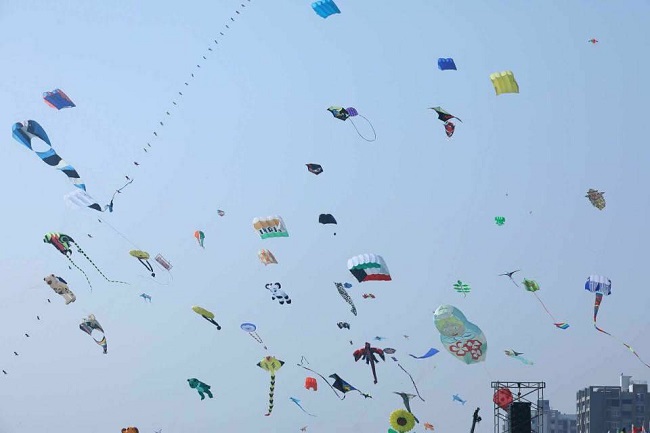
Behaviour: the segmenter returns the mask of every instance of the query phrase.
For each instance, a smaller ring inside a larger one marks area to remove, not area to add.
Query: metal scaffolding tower
[[[545,386],[545,382],[533,382],[495,381],[497,382],[490,382],[495,394],[499,389],[506,388],[512,392],[513,402],[530,403],[531,407],[532,433],[543,433],[543,408],[540,406],[544,398],[543,393]],[[494,433],[519,433],[511,430],[510,423],[510,410],[511,405],[504,409],[498,406],[495,401],[494,406]]]

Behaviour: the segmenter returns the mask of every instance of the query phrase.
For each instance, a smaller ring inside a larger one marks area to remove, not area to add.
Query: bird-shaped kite
[[[519,269],[514,271],[503,273],[504,274],[499,274],[499,276],[507,276],[513,283],[514,284],[518,287],[519,287],[517,283],[516,283],[512,277],[514,273],[521,271]]]
[[[361,359],[365,360],[366,364],[370,364],[373,375],[375,385],[378,381],[377,378],[375,364],[379,361],[375,355],[379,355],[379,357],[385,362],[385,356],[382,349],[371,347],[370,343],[366,342],[364,347],[354,351],[353,354],[355,361],[356,362]]]

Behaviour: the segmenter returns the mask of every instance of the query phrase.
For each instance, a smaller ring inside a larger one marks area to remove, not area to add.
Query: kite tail
[[[92,291],[92,285],[86,273],[67,255],[65,255],[65,256],[74,267],[82,273],[85,277],[90,287],[91,293]]]
[[[336,390],[329,382],[326,378],[319,373],[309,368],[302,365],[302,357],[301,359],[301,363],[296,365],[300,366],[305,369],[314,373],[323,379],[323,380],[332,390],[335,394],[340,400],[344,400],[345,398],[345,394],[341,397]]]
[[[414,387],[418,396],[423,402],[425,401],[421,396],[413,378],[409,372],[407,371],[398,363],[398,366],[408,375],[411,380]]]
[[[274,398],[275,378],[275,374],[271,374],[271,379],[269,393],[269,400],[268,413],[264,415],[266,416],[270,416],[272,412],[274,405]]]
[[[147,261],[144,260],[140,258],[138,258],[138,259],[143,266],[150,272],[152,277],[155,277],[155,273],[154,273],[152,265]]]
[[[377,376],[376,373],[375,362],[371,361],[370,362],[371,368],[374,380],[374,383],[377,384],[378,382]]]
[[[126,284],[128,285],[129,283],[121,281],[114,280],[110,280],[97,266],[87,255],[81,248],[78,244],[75,244],[77,248],[79,253],[83,255],[93,266],[101,276],[109,282],[114,283]]]
[[[351,118],[349,119],[356,131],[359,136],[366,141],[371,142],[372,142],[376,140],[376,133],[373,126],[369,120],[363,116],[362,115],[358,115],[358,117],[362,117],[369,125],[372,130],[373,136],[375,136],[371,139],[369,139],[363,136],[359,131],[356,125]]]
[[[594,316],[593,318],[594,322],[594,326],[598,331],[607,335],[611,337],[622,344],[636,356],[646,367],[650,368],[650,365],[647,364],[631,346],[606,331],[602,329],[597,326],[597,316],[600,305],[602,301],[603,295],[597,292],[594,305]]]

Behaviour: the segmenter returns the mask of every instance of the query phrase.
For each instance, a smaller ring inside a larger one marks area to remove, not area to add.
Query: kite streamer
[[[343,298],[351,307],[351,311],[355,316],[357,315],[357,311],[355,306],[349,294],[345,289],[343,284],[335,282],[336,283],[334,283],[339,293]]]
[[[611,337],[622,344],[640,360],[646,367],[650,368],[650,367],[638,354],[631,346],[601,328],[597,326],[597,317],[600,306],[604,296],[607,296],[611,294],[611,280],[605,276],[597,275],[590,275],[585,284],[585,290],[596,294],[595,295],[593,321],[594,326],[598,331]]]
[[[421,396],[413,378],[409,372],[407,371],[398,363],[398,367],[408,375],[415,389],[418,396],[423,402],[425,401]]]

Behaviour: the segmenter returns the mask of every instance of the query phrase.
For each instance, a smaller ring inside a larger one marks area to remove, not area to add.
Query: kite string
[[[305,369],[314,373],[323,379],[324,382],[330,387],[337,397],[341,400],[345,399],[345,394],[341,397],[336,390],[329,382],[326,378],[319,373],[303,365],[302,364],[302,359],[305,357],[303,356],[300,363],[298,364],[297,365]]]
[[[375,141],[376,139],[376,133],[372,124],[368,119],[361,115],[357,116],[361,117],[366,120],[367,124],[368,123],[372,130],[374,137],[373,139],[368,139],[361,134],[358,129],[356,125],[350,117],[350,123],[352,124],[356,131],[359,136],[366,141],[371,142]]]
[[[533,292],[533,293],[544,309],[547,313],[552,319],[554,323],[557,323],[556,319],[554,317],[547,308],[543,302],[539,297],[536,292]]]
[[[398,363],[398,367],[404,371],[409,377],[415,389],[418,396],[423,402],[425,401],[421,396],[414,380],[410,373],[407,371]]]

